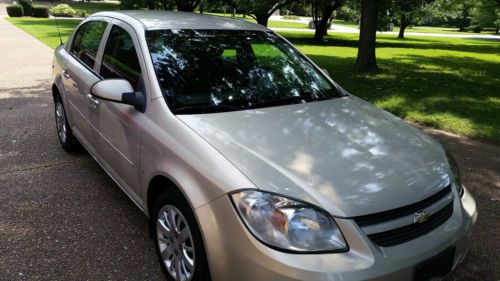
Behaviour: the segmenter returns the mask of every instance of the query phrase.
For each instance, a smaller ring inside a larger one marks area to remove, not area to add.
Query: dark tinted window
[[[188,113],[202,113],[256,108],[306,102],[328,99],[340,96],[331,82],[306,59],[291,46],[275,34],[258,31],[224,30],[158,30],[145,33],[154,66],[161,88],[170,108],[177,114]]]
[[[111,31],[103,56],[103,60],[100,71],[100,75],[105,79],[114,78],[120,78],[128,80],[134,88],[137,90],[141,71],[135,47],[132,39],[128,32],[118,26],[114,26]]]
[[[71,53],[79,59],[85,64],[91,68],[95,67],[94,66],[96,56],[102,37],[108,23],[97,21],[91,21],[81,26],[76,33],[71,47]]]

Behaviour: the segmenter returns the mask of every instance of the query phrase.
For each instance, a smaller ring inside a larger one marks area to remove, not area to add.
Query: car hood
[[[444,151],[438,142],[398,118],[353,96],[295,105],[221,113],[177,116],[230,161],[260,189],[300,199],[316,205],[339,217],[354,217],[393,209],[423,200],[449,184],[449,168]]]

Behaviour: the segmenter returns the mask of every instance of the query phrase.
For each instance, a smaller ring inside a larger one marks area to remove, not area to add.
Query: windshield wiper
[[[287,105],[305,103],[316,101],[319,101],[331,99],[331,97],[320,97],[304,96],[300,96],[280,97],[281,98],[273,99],[265,99],[251,104],[248,108],[258,108],[274,106]]]
[[[315,101],[319,101],[331,99],[333,97],[323,97],[305,96],[301,95],[297,96],[280,97],[275,99],[249,100],[242,100],[224,101],[221,103],[216,105],[212,104],[194,104],[180,107],[172,110],[173,114],[198,114],[213,113],[235,111],[268,107],[312,102]]]
[[[172,112],[175,114],[197,114],[212,113],[223,112],[236,111],[241,110],[246,108],[239,106],[222,105],[200,104],[196,104],[194,105],[190,105],[173,109]]]

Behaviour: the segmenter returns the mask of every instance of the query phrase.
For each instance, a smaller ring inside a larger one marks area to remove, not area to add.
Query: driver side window
[[[111,31],[103,54],[103,58],[100,71],[100,75],[105,79],[116,78],[124,79],[129,81],[136,91],[138,89],[140,81],[141,70],[134,43],[129,33],[122,28],[115,25]]]

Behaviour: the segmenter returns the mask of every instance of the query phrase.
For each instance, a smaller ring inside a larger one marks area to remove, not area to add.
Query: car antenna
[[[60,31],[57,19],[57,16],[54,15],[54,19],[55,21],[58,34],[60,41],[60,45],[63,45],[62,37]],[[53,0],[50,1],[51,5],[51,9],[53,6]]]

